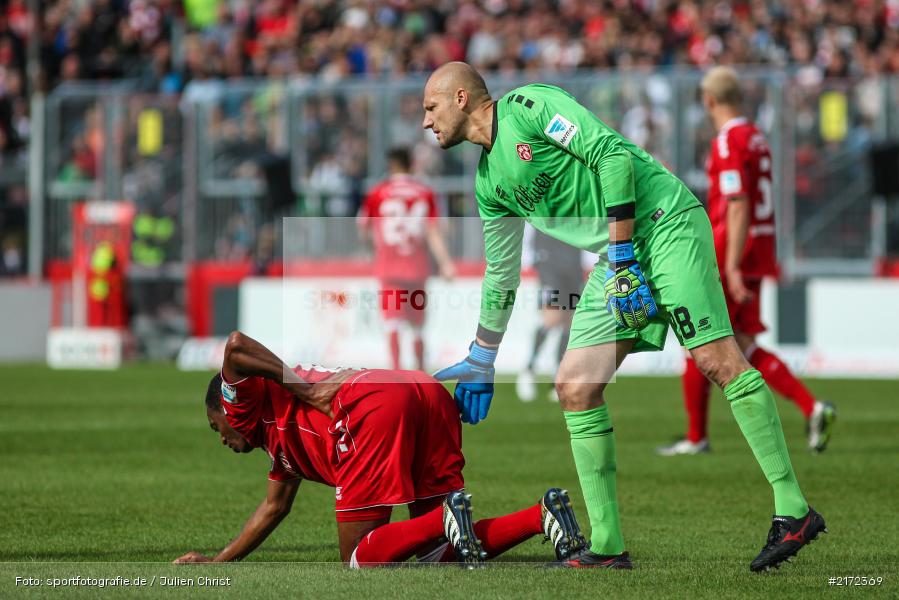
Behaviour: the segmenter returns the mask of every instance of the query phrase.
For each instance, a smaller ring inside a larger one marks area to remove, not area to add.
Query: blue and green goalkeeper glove
[[[475,424],[486,418],[494,393],[494,380],[495,372],[494,365],[497,354],[497,349],[484,347],[472,342],[469,355],[462,361],[437,372],[433,376],[440,381],[458,379],[454,392],[454,398],[461,415],[462,422]]]
[[[608,256],[609,263],[604,286],[606,306],[615,319],[618,326],[636,330],[643,329],[658,312],[658,308],[638,263],[635,258],[633,243],[628,241],[609,244]]]

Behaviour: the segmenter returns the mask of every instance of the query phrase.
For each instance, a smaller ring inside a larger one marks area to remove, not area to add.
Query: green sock
[[[621,532],[616,491],[616,456],[614,436],[607,407],[603,405],[594,409],[578,412],[563,412],[570,435],[572,451],[591,526],[591,551],[603,555],[619,555],[625,550]]]
[[[725,397],[730,401],[731,409],[765,476],[773,488],[776,515],[800,518],[808,512],[808,505],[802,493],[792,467],[780,420],[772,394],[758,370],[750,369],[737,376],[724,390]]]

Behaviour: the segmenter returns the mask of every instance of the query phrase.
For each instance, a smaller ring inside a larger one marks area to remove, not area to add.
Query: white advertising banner
[[[251,279],[241,283],[239,322],[242,331],[276,351],[288,363],[317,363],[330,366],[388,368],[390,364],[386,334],[380,311],[380,291],[376,279],[361,277],[312,277],[279,280],[273,279]],[[435,370],[464,358],[476,331],[480,296],[480,280],[473,278],[459,278],[451,282],[431,278],[427,285],[427,313],[423,334],[427,369]],[[516,372],[525,365],[539,319],[536,282],[525,280],[519,290],[516,306],[497,361],[497,371]],[[403,367],[413,368],[411,338],[407,332],[401,331]],[[553,340],[549,339],[537,370],[551,373]],[[410,294],[409,302],[419,301]]]
[[[109,328],[58,328],[50,330],[47,339],[47,362],[50,367],[56,369],[115,369],[121,366],[123,342],[123,335],[120,330]]]
[[[176,359],[176,364],[179,370],[186,371],[199,371],[220,370],[223,362],[226,339],[215,337],[193,337],[185,340]]]
[[[280,279],[248,279],[241,284],[239,324],[243,331],[276,351],[287,363],[312,362],[333,366],[384,368],[390,366],[386,335],[380,313],[379,287],[375,279],[363,277],[300,277]],[[868,304],[885,308],[899,306],[899,282],[863,279],[846,280],[814,280],[808,283],[807,346],[776,346],[776,287],[766,283],[762,290],[762,314],[769,331],[759,337],[759,344],[777,351],[798,374],[820,377],[899,377],[899,319],[880,319],[875,327],[846,317],[846,299],[862,293]],[[464,358],[477,326],[481,279],[462,276],[450,282],[432,278],[427,285],[428,303],[424,334],[426,366],[433,371]],[[517,373],[526,365],[539,319],[536,279],[524,278],[496,364],[498,373]],[[683,352],[671,333],[664,351],[628,356],[619,373],[637,375],[675,375],[683,370]],[[535,370],[550,375],[555,368],[553,357],[557,333],[544,344]],[[406,334],[402,354],[404,368],[412,368],[411,340]]]

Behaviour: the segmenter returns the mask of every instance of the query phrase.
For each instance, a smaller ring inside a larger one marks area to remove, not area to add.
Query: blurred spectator
[[[220,7],[223,3],[219,0],[184,0],[185,15],[188,23],[193,27],[200,29],[205,29],[211,25],[216,21]]]
[[[646,77],[654,68],[719,64],[768,65],[794,72],[798,83],[797,160],[828,170],[821,153],[834,150],[819,143],[815,99],[823,81],[837,77],[865,83],[858,87],[859,123],[872,123],[889,108],[871,105],[883,96],[861,90],[876,90],[882,73],[899,73],[899,3],[895,0],[812,0],[805,2],[770,0],[402,0],[54,0],[40,2],[40,14],[31,16],[25,0],[0,1],[0,168],[22,163],[30,134],[29,99],[34,84],[46,89],[77,80],[131,79],[140,92],[179,95],[182,105],[209,100],[208,133],[213,145],[211,171],[216,178],[265,179],[266,165],[284,159],[290,134],[284,102],[286,81],[317,77],[328,84],[355,76],[390,77],[426,73],[448,60],[467,60],[499,77],[522,72],[535,79],[547,79],[546,72],[617,68],[624,81],[619,91],[586,84],[579,92],[598,113],[669,165],[675,158],[669,80]],[[302,106],[301,137],[308,163],[304,173],[290,175],[312,180],[304,195],[318,197],[324,214],[354,214],[368,169],[369,102],[394,101],[397,109],[382,131],[393,143],[413,147],[416,172],[427,175],[459,174],[463,164],[461,151],[442,156],[420,129],[420,99],[414,94],[387,99],[339,96],[312,99]],[[103,108],[99,103],[63,115],[58,179],[73,181],[97,180],[104,149]],[[228,255],[246,255],[255,243],[240,218],[228,222]],[[33,35],[39,36],[41,74],[33,81],[26,78],[26,49]],[[817,193],[820,183],[801,170],[797,174],[800,195]],[[128,163],[125,175],[143,190],[153,177]],[[247,78],[263,79],[269,83],[244,93],[226,85]],[[168,174],[179,165],[177,157],[159,155],[157,169]],[[865,143],[865,127],[852,129],[851,142],[858,148]],[[176,192],[166,189],[158,203],[176,204]],[[164,141],[179,139],[166,130]],[[164,214],[178,212],[169,205]]]
[[[293,0],[99,0],[52,0],[41,5],[43,60],[50,84],[75,75],[90,79],[140,75],[150,61],[156,64],[158,86],[172,84],[166,76],[179,71],[180,55],[172,62],[155,49],[179,43],[172,24],[181,20],[189,35],[184,44],[184,86],[199,70],[205,78],[270,75],[273,69],[285,76],[318,74],[332,80],[360,74],[385,75],[427,71],[448,60],[467,60],[484,70],[590,68],[724,63],[790,65],[802,66],[823,75],[853,76],[869,68],[872,61],[880,71],[899,72],[899,9],[895,2],[879,0],[795,2],[750,0],[738,3],[704,0],[656,2],[611,0],[417,0],[318,0],[312,3]],[[8,0],[0,13],[0,68],[24,73],[25,48],[30,28],[25,0]]]
[[[13,186],[2,191],[0,195],[0,277],[18,276],[24,274],[27,267],[26,260],[27,212],[27,193],[24,186]]]
[[[25,262],[24,245],[21,236],[15,235],[7,235],[0,243],[0,251],[2,251],[2,255],[0,255],[0,276],[6,277],[22,275],[25,271]]]
[[[257,77],[273,80],[317,76],[328,83],[358,75],[386,76],[425,73],[448,60],[468,60],[480,69],[508,73],[524,69],[538,77],[541,71],[620,67],[630,74],[661,66],[739,63],[794,68],[802,85],[816,86],[824,77],[859,77],[899,71],[899,8],[896,2],[879,0],[795,2],[750,0],[737,3],[703,0],[657,2],[614,0],[315,0],[182,0],[54,0],[40,4],[43,78],[51,85],[79,79],[134,78],[142,92],[183,93],[183,103],[221,99],[221,81]],[[26,1],[9,0],[0,11],[0,145],[5,153],[23,148],[28,136],[28,90],[24,82],[26,43],[31,34]],[[331,99],[307,110],[310,131],[341,132],[309,138],[307,155],[325,157],[323,165],[310,165],[306,175],[333,182],[364,177],[364,153],[347,140],[348,132],[365,135],[365,102],[349,108],[342,99]],[[254,127],[273,151],[284,152],[286,128],[275,85],[266,98],[253,98],[253,113],[243,110],[243,99],[224,107],[212,133],[239,145]],[[649,147],[672,130],[659,108],[667,103],[649,88],[628,97],[623,127]],[[417,145],[417,99],[403,99],[389,133],[396,143]],[[82,171],[91,172],[88,139],[74,139],[72,152]],[[249,125],[235,125],[246,116],[254,120]]]

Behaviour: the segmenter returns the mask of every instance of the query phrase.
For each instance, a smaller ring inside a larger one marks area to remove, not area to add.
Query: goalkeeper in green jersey
[[[616,454],[612,423],[604,398],[605,388],[627,353],[662,349],[669,324],[700,370],[723,390],[736,420],[774,492],[775,516],[764,547],[749,567],[755,572],[778,566],[825,530],[823,517],[807,505],[793,470],[772,394],[758,371],[750,366],[735,343],[717,268],[709,219],[698,201],[680,181],[644,151],[618,134],[560,88],[538,84],[525,85],[495,100],[490,97],[483,79],[469,64],[455,62],[441,66],[430,76],[423,93],[424,128],[433,130],[442,149],[467,141],[483,146],[474,189],[484,232],[487,267],[483,281],[479,324],[467,358],[435,374],[439,380],[457,379],[454,395],[464,421],[474,424],[485,418],[493,395],[494,362],[509,318],[519,282],[523,229],[526,221],[545,234],[608,258],[591,273],[574,316],[569,343],[557,374],[556,386],[571,440],[572,452],[592,527],[591,550],[563,564],[573,567],[631,568],[620,530],[616,488]]]

